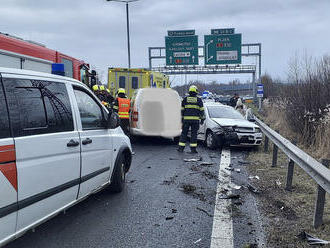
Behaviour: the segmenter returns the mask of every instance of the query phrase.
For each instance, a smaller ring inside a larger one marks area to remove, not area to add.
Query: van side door
[[[77,116],[78,127],[81,143],[81,182],[79,192],[79,198],[83,197],[98,189],[110,181],[110,173],[112,170],[112,157],[113,155],[111,131],[106,128],[105,122],[107,113],[93,94],[82,86],[74,86],[73,89],[78,111]]]
[[[17,232],[30,227],[33,223],[45,220],[51,215],[76,201],[80,179],[80,147],[79,136],[76,125],[66,83],[53,81],[30,76],[24,76],[8,74],[3,74],[3,82],[8,104],[10,120],[14,137],[16,152],[16,161],[18,180],[18,203]]]
[[[3,87],[0,75],[0,245],[4,239],[15,233],[17,216],[17,176],[16,165],[15,150],[14,141],[11,134],[9,120],[8,111]]]

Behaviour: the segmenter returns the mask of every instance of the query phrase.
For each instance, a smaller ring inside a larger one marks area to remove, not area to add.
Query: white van
[[[109,185],[113,191],[120,192],[125,184],[125,175],[131,164],[131,145],[129,139],[118,126],[118,116],[114,114],[109,114],[107,110],[90,90],[79,81],[69,78],[43,73],[16,69],[0,68],[0,246],[24,234],[27,230],[31,229],[103,188]]]
[[[168,88],[164,89],[160,88],[143,88],[135,90],[131,103],[130,132],[130,134],[138,136],[157,136],[167,138],[175,138],[181,135],[181,101],[177,92]]]

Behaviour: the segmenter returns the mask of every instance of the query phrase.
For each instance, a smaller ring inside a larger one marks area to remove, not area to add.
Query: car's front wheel
[[[110,191],[116,193],[121,193],[125,186],[126,175],[125,166],[125,161],[122,153],[119,157],[114,169],[112,179],[110,186]]]
[[[215,136],[213,132],[209,130],[210,131],[207,131],[205,142],[206,147],[210,149],[215,149],[216,147],[216,141]]]

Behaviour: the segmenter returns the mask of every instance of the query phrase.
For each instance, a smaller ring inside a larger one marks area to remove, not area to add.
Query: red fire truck
[[[33,41],[24,40],[18,37],[2,33],[0,33],[0,67],[4,67],[24,69],[37,71],[51,73],[53,63],[60,63],[64,64],[65,76],[67,76],[79,80],[88,85],[88,75],[89,65],[82,61],[48,48],[44,45]]]

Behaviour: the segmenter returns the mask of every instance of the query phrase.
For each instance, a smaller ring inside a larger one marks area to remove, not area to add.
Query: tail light
[[[138,112],[134,111],[132,114],[132,120],[136,122],[138,121]]]

